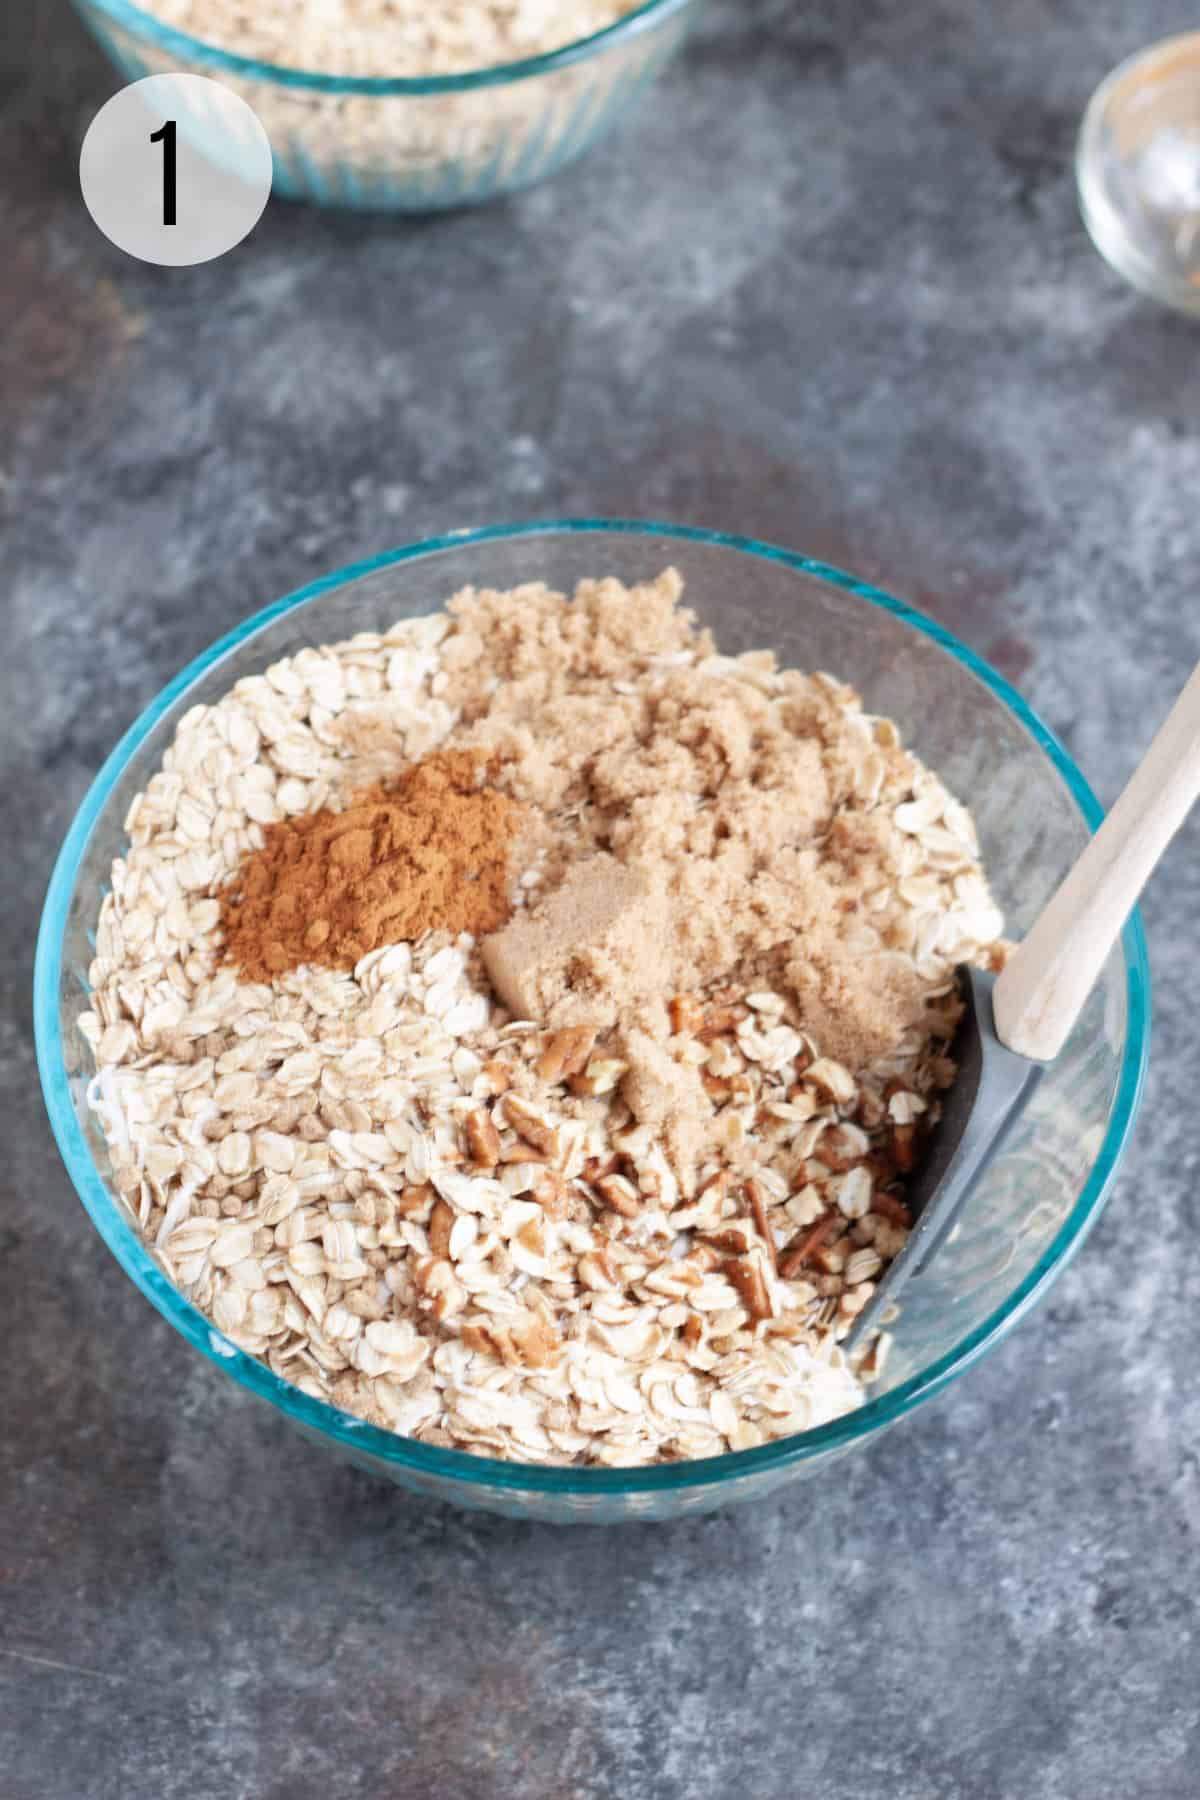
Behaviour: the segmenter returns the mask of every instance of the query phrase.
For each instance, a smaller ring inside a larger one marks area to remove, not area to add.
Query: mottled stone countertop
[[[1200,1382],[1198,1077],[1200,818],[1180,838],[1144,909],[1157,990],[1155,1050],[1143,1116],[1106,1216],[1046,1304],[979,1368],[872,1449],[761,1505],[670,1525],[573,1532],[451,1512],[327,1461],[186,1347],[135,1292],[86,1223],[50,1140],[34,1073],[29,993],[33,936],[53,853],[93,772],[119,734],[171,673],[248,611],[337,564],[451,525],[605,511],[714,524],[795,545],[885,583],[943,620],[1018,682],[1109,801],[1200,651],[1200,334],[1127,292],[1093,254],[1077,217],[1070,165],[1076,120],[1095,81],[1138,43],[1195,23],[1186,0],[864,1],[716,0],[687,53],[631,129],[551,185],[485,211],[409,224],[274,205],[240,251],[192,272],[130,262],[96,233],[77,198],[77,142],[114,79],[64,0],[33,0],[0,16],[0,605],[0,752],[8,836],[0,914],[0,1183],[0,1792],[6,1800],[697,1800],[737,1791],[764,1800],[1184,1800],[1200,1788]]]

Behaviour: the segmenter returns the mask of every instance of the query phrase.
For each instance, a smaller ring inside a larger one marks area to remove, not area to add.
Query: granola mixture
[[[343,76],[397,78],[452,74],[497,66],[546,53],[589,36],[617,22],[642,0],[275,0],[268,7],[249,0],[146,0],[147,9],[163,22],[205,42],[272,64]]]
[[[777,668],[769,652],[724,658],[681,606],[672,571],[631,592],[615,581],[583,582],[570,602],[542,587],[459,594],[444,612],[290,657],[184,716],[161,769],[134,803],[98,924],[90,1009],[79,1022],[97,1061],[90,1093],[124,1201],[165,1272],[231,1341],[310,1394],[421,1440],[529,1462],[624,1464],[718,1454],[806,1429],[853,1409],[887,1351],[880,1337],[851,1371],[837,1341],[908,1234],[903,1182],[954,1071],[945,1051],[958,1015],[954,964],[999,961],[1001,920],[985,884],[970,816],[845,685]],[[308,964],[249,980],[222,937],[222,910],[278,822],[346,807],[442,750],[484,752],[497,784],[536,823],[513,874],[510,923],[480,939],[442,929],[371,949],[351,968]]]

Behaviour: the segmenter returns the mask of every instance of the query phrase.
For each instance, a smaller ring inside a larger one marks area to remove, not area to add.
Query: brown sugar
[[[563,1000],[569,994],[576,1022],[608,1028],[657,986],[653,972],[669,954],[670,916],[644,872],[601,852],[570,866],[562,882],[541,905],[515,916],[503,929],[484,940],[482,959],[499,998],[520,1018],[565,1024]]]
[[[480,750],[441,750],[408,768],[392,782],[357,793],[343,811],[324,810],[267,825],[262,847],[251,854],[220,898],[226,955],[247,978],[264,981],[307,962],[347,969],[380,945],[415,939],[432,928],[483,935],[502,926],[510,914],[509,859],[524,809],[510,797],[483,782],[494,769]]]
[[[894,898],[912,846],[891,816],[919,769],[888,731],[876,735],[851,690],[826,677],[778,671],[770,655],[722,659],[679,602],[680,578],[669,572],[634,589],[612,580],[581,582],[571,601],[538,584],[507,593],[467,590],[450,604],[457,628],[442,645],[448,700],[463,720],[453,739],[503,759],[501,785],[538,815],[541,883],[526,908],[481,947],[490,979],[506,1006],[549,1027],[594,1026],[611,1033],[609,1049],[629,1064],[622,1095],[637,1119],[665,1132],[677,1164],[701,1149],[715,1110],[697,1071],[672,1059],[669,1000],[726,983],[771,989],[786,999],[789,1018],[830,1057],[860,1071],[947,1022],[954,1004],[929,1011],[930,981],[918,974],[903,926],[910,910]]]
[[[507,594],[469,591],[451,604],[471,656],[451,684],[467,723],[458,739],[503,756],[505,790],[541,812],[549,838],[541,897],[483,950],[489,973],[506,1004],[549,1025],[612,1024],[640,1003],[770,967],[796,1006],[798,1020],[829,1055],[858,1068],[889,1052],[921,1014],[922,983],[881,941],[864,950],[857,916],[865,895],[887,891],[898,875],[903,835],[868,818],[859,792],[887,772],[902,794],[913,763],[903,750],[872,745],[839,684],[769,669],[705,668],[712,644],[677,603],[681,584],[672,571],[634,590],[614,581],[582,582],[572,602],[536,585]],[[454,636],[443,652],[453,664]]]

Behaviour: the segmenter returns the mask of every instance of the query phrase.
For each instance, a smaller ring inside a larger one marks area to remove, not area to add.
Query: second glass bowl
[[[232,53],[168,26],[129,0],[75,0],[82,17],[127,81],[175,71],[218,79],[252,106],[272,143],[276,193],[329,206],[419,212],[479,203],[542,180],[573,160],[604,135],[656,79],[679,48],[699,0],[648,0],[611,27],[548,54],[493,68],[428,78],[351,77],[272,65]]]

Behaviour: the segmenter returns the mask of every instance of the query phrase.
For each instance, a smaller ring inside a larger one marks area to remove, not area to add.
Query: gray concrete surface
[[[102,755],[167,676],[247,611],[338,563],[447,526],[511,517],[614,511],[722,525],[804,547],[884,582],[946,621],[1021,683],[1109,800],[1199,652],[1200,335],[1128,294],[1093,255],[1077,218],[1069,167],[1074,127],[1091,86],[1136,44],[1195,21],[1185,1],[1039,0],[837,4],[724,0],[635,127],[549,187],[485,212],[409,224],[271,207],[251,241],[216,266],[171,273],[131,263],[98,236],[77,199],[76,146],[113,80],[63,0],[35,0],[0,17],[0,608],[0,800],[5,816],[0,1005],[0,1795],[12,1800],[678,1800],[745,1792],[763,1800],[1183,1800],[1200,1789],[1200,1658],[1196,1641],[1200,1475],[1196,932],[1200,819],[1184,833],[1145,908],[1158,994],[1154,1065],[1138,1134],[1106,1217],[1047,1305],[950,1393],[828,1480],[753,1508],[678,1525],[575,1533],[454,1514],[327,1463],[187,1350],[134,1292],[87,1224],[49,1141],[34,1074],[28,991],[34,928],[54,849]]]

